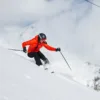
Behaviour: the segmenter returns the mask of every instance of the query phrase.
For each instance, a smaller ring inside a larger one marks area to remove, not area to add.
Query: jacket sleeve
[[[45,43],[44,42],[44,47],[49,50],[52,51],[56,51],[56,48],[52,47]]]
[[[33,42],[32,43],[33,39],[31,39],[31,40],[23,42],[22,45],[23,48],[27,46],[27,45],[31,45]]]

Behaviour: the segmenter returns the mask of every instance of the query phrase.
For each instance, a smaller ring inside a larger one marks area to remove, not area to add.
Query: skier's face
[[[42,43],[45,42],[46,39],[43,39],[39,41]]]

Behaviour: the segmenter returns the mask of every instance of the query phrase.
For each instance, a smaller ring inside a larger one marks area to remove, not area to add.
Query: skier
[[[27,53],[28,57],[33,58],[33,56],[35,60],[37,65],[39,65],[37,66],[43,65],[41,61],[41,58],[44,62],[44,64],[49,64],[49,61],[40,50],[43,46],[44,47],[49,50],[52,51],[61,51],[61,49],[60,48],[56,48],[52,47],[47,44],[46,39],[47,39],[45,34],[43,33],[39,33],[39,34],[35,36],[35,37],[28,41],[23,42],[22,44],[23,52]],[[26,47],[26,46],[30,46],[28,48],[28,53]]]

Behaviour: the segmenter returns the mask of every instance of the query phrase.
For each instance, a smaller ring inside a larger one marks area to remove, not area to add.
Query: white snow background
[[[19,0],[15,1],[11,0],[7,1],[7,0],[0,1],[0,5],[2,9],[0,9],[0,48],[0,100],[58,100],[67,100],[65,99],[74,100],[90,100],[88,99],[95,100],[99,100],[100,96],[100,93],[93,90],[94,88],[94,81],[93,81],[96,76],[100,77],[99,68],[100,70],[100,55],[99,50],[100,52],[99,41],[100,43],[99,37],[100,27],[99,29],[100,23],[100,8],[91,4],[85,0],[27,0]],[[55,71],[55,75],[45,71],[29,61],[27,57],[24,53],[20,52],[15,52],[8,50],[8,48],[21,49],[21,44],[22,42],[32,38],[40,32],[44,32],[47,36],[47,42],[52,46],[57,47],[61,47],[62,52],[72,69],[71,72],[63,58],[59,52],[52,52],[45,49],[40,50],[47,56],[51,63],[50,69]],[[100,1],[96,0],[90,0],[99,6]]]

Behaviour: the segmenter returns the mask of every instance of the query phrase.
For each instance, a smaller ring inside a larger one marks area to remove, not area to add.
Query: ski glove
[[[26,54],[27,51],[25,46],[23,49],[23,53],[24,51]]]
[[[61,49],[60,48],[56,48],[56,51],[61,51]]]

